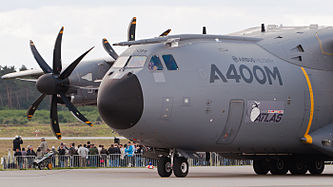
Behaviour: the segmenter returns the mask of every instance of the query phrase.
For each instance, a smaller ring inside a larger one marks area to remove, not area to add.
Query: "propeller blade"
[[[68,77],[72,73],[75,68],[84,57],[86,55],[95,47],[93,47],[91,48],[79,57],[73,62],[63,71],[59,77],[59,78],[63,80],[64,79]]]
[[[128,41],[134,41],[135,39],[136,22],[136,17],[133,17],[129,25],[128,30]]]
[[[34,57],[37,62],[42,70],[43,70],[44,73],[52,73],[52,69],[50,67],[41,56],[37,50],[33,42],[33,41],[30,40],[30,47]]]
[[[118,58],[118,55],[111,46],[107,40],[107,39],[104,38],[103,41],[103,46],[107,53],[115,60]]]
[[[27,116],[28,120],[30,120],[38,107],[43,99],[46,97],[46,94],[43,94],[38,98],[37,99],[29,108],[27,112]]]
[[[58,120],[57,107],[57,95],[55,94],[53,95],[52,96],[51,109],[50,113],[51,123],[51,127],[54,134],[57,138],[57,139],[61,139],[61,134]]]
[[[62,27],[58,35],[56,40],[54,49],[53,54],[53,72],[54,74],[58,74],[60,73],[62,69],[61,56],[61,47],[62,37],[64,29],[64,27]]]
[[[171,31],[171,29],[169,29],[165,31],[159,36],[167,36]]]
[[[203,28],[202,34],[207,34],[205,25]]]
[[[77,109],[68,99],[65,95],[61,94],[61,97],[64,102],[65,103],[67,107],[74,116],[79,120],[87,125],[92,127],[93,125],[90,121],[81,114]]]

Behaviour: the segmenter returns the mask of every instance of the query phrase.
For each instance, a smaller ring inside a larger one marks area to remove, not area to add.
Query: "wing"
[[[45,73],[40,69],[33,69],[31,70],[27,70],[16,72],[6,74],[1,77],[3,79],[7,79],[24,78],[30,77],[34,78],[37,78]]]

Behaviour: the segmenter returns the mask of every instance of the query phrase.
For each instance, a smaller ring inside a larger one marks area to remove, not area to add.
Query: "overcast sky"
[[[90,47],[95,45],[95,49],[84,59],[104,58],[108,56],[101,44],[101,40],[105,37],[112,43],[123,41],[127,39],[126,35],[128,23],[133,16],[137,16],[137,40],[157,36],[169,27],[173,31],[169,34],[194,33],[201,33],[201,26],[206,25],[208,34],[225,34],[238,31],[249,27],[258,26],[262,23],[268,24],[301,25],[317,24],[322,25],[333,25],[332,0],[247,0],[207,0],[203,1],[195,0],[165,0],[161,1],[155,0],[37,0],[0,0],[0,65],[14,65],[19,68],[23,63],[28,67],[38,67],[31,53],[29,46],[29,40],[33,40],[37,48],[46,61],[51,65],[54,42],[61,26],[65,26],[62,49],[62,57],[63,63],[70,63]],[[115,50],[119,53],[127,48],[116,46]]]

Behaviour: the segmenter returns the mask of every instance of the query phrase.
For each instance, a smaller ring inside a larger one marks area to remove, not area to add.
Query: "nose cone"
[[[39,77],[39,79],[37,81],[36,86],[38,90],[42,93],[49,94],[55,94],[56,90],[56,86],[57,82],[55,78],[51,75],[53,74],[46,74]]]
[[[103,119],[111,128],[120,129],[127,129],[133,127],[140,119],[143,112],[143,95],[141,86],[137,76],[129,72],[120,79],[111,79],[105,78],[102,82],[99,89],[97,100],[97,104],[100,114]]]

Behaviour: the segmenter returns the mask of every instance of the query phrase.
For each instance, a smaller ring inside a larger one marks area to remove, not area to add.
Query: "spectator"
[[[90,149],[91,144],[90,141],[87,141],[87,143],[86,148]]]
[[[78,150],[78,154],[80,158],[80,165],[81,167],[85,167],[87,166],[86,162],[88,157],[89,149],[86,148],[86,145],[82,146],[83,145],[79,145]]]
[[[135,152],[135,165],[138,167],[142,167],[142,159],[141,157],[143,153],[143,149],[142,145],[136,145]]]
[[[107,158],[108,152],[104,147],[104,145],[101,145],[100,158],[100,162],[101,166],[106,167]]]
[[[128,144],[125,149],[125,154],[127,158],[125,159],[128,160],[129,164],[128,166],[130,167],[134,167],[134,161],[133,157],[134,151],[133,144],[132,146],[131,142],[128,142]]]
[[[29,145],[28,148],[26,155],[27,155],[28,167],[29,168],[31,168],[35,157],[37,156],[31,145]]]
[[[210,152],[206,152],[205,158],[206,164],[206,166],[210,166]]]
[[[98,149],[94,146],[96,145],[92,144],[90,146],[89,153],[90,157],[89,155],[90,166],[95,167],[97,166],[97,161]]]
[[[115,143],[115,155],[116,153],[115,160],[115,167],[119,167],[119,164],[121,153],[118,143]]]
[[[71,161],[71,166],[78,167],[79,163],[78,165],[79,160],[78,162],[78,157],[76,157],[77,153],[77,149],[75,147],[75,143],[73,143],[70,145],[69,152],[69,153]]]
[[[44,155],[45,152],[46,154],[48,147],[48,145],[45,139],[46,138],[41,138],[41,142],[39,146],[39,148],[40,148],[43,155]]]
[[[102,153],[100,153],[102,149],[102,145],[99,145],[97,149],[98,149],[98,154],[100,155]]]
[[[43,154],[40,147],[37,148],[36,156],[38,159],[43,157]]]
[[[17,152],[16,151],[16,149],[22,150],[21,149],[21,144],[23,144],[23,141],[21,137],[19,136],[15,136],[15,139],[13,141],[13,151]]]
[[[111,146],[108,148],[108,152],[110,160],[109,163],[109,167],[116,167],[114,165],[115,161],[116,157],[115,159],[115,153],[116,155],[114,146],[112,143]]]
[[[19,167],[19,169],[22,169],[23,167],[23,161],[22,154],[19,148],[17,148],[15,153],[14,154],[15,159],[16,157],[16,161]]]
[[[27,156],[27,151],[26,153],[25,147],[24,149],[23,147],[21,152],[23,157]]]
[[[125,145],[127,148],[127,146],[125,143],[124,148],[122,144],[119,145],[120,153],[120,166],[124,167],[126,165],[125,160]]]
[[[62,169],[65,165],[65,157],[66,151],[64,147],[64,145],[60,145],[59,150],[58,148],[59,161],[59,165]]]

